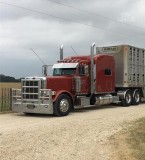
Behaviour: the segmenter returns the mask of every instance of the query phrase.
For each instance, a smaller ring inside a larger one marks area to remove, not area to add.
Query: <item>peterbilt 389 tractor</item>
[[[12,111],[17,112],[22,112],[27,114],[32,113],[49,114],[53,114],[57,116],[65,116],[69,114],[71,110],[77,108],[90,107],[96,105],[101,105],[114,103],[118,103],[123,106],[137,105],[140,103],[141,99],[145,97],[145,50],[135,47],[128,45],[124,45],[101,47],[97,47],[95,53],[95,42],[91,46],[91,55],[73,56],[62,59],[53,65],[53,75],[48,77],[46,71],[47,69],[45,65],[43,68],[44,73],[42,77],[27,77],[21,80],[21,89],[12,89]]]

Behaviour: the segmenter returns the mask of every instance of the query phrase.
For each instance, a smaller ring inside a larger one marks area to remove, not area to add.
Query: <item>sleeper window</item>
[[[112,74],[112,73],[111,69],[106,68],[104,72],[105,75],[107,76],[111,76]]]

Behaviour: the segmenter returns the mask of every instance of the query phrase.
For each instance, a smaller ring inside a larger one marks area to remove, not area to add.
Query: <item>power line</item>
[[[98,17],[100,17],[114,22],[126,25],[128,25],[128,26],[140,29],[145,30],[145,28],[143,28],[139,26],[133,25],[128,23],[122,22],[112,18],[104,16],[97,14],[94,13],[86,10],[77,8],[73,6],[59,2],[54,1],[50,0],[46,0],[52,2],[52,3],[56,3],[56,4],[71,8],[79,11],[84,13]]]
[[[30,49],[37,57],[44,65],[46,64],[35,51],[31,48]]]
[[[14,7],[25,10],[36,13],[41,14],[52,17],[58,19],[60,19],[66,21],[72,22],[78,24],[84,25],[90,27],[99,29],[111,32],[122,35],[129,37],[131,36],[132,38],[136,37],[139,38],[143,38],[144,40],[145,37],[137,35],[133,35],[125,33],[119,32],[109,29],[101,27],[99,27],[97,26],[84,23],[83,23],[69,19],[57,16],[43,12],[35,10],[20,6],[4,2],[0,2],[2,4],[8,5],[12,7]],[[133,36],[135,37],[132,37]]]
[[[77,52],[76,52],[72,46],[71,47],[71,48],[76,55],[78,56]]]

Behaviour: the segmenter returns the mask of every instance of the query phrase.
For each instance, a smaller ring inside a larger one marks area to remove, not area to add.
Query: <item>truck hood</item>
[[[51,77],[47,77],[47,87],[48,89],[52,89],[52,91],[56,91],[56,92],[61,90],[65,90],[71,92],[72,92],[72,86],[73,82],[72,84],[73,77],[69,76],[53,76]]]

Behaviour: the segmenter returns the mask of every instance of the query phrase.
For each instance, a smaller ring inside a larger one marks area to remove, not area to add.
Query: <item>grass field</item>
[[[131,149],[131,155],[137,159],[141,160],[145,160],[145,118],[143,118],[139,119],[138,121],[136,121],[134,126],[130,128],[129,135],[127,138],[127,140],[126,140]]]
[[[5,83],[1,82],[0,83],[0,89],[3,88],[20,88],[21,83],[11,83],[5,82],[7,83],[3,82]]]
[[[0,98],[2,94],[2,88],[8,89],[9,88],[20,88],[21,87],[21,83],[7,83],[9,82],[6,83],[0,82]]]
[[[134,160],[145,160],[145,118],[142,118],[138,120],[130,124],[129,123],[129,127],[120,132],[115,135],[111,137],[110,141],[113,147],[113,153],[114,151],[113,157],[117,157],[114,159],[121,160],[119,159]]]

